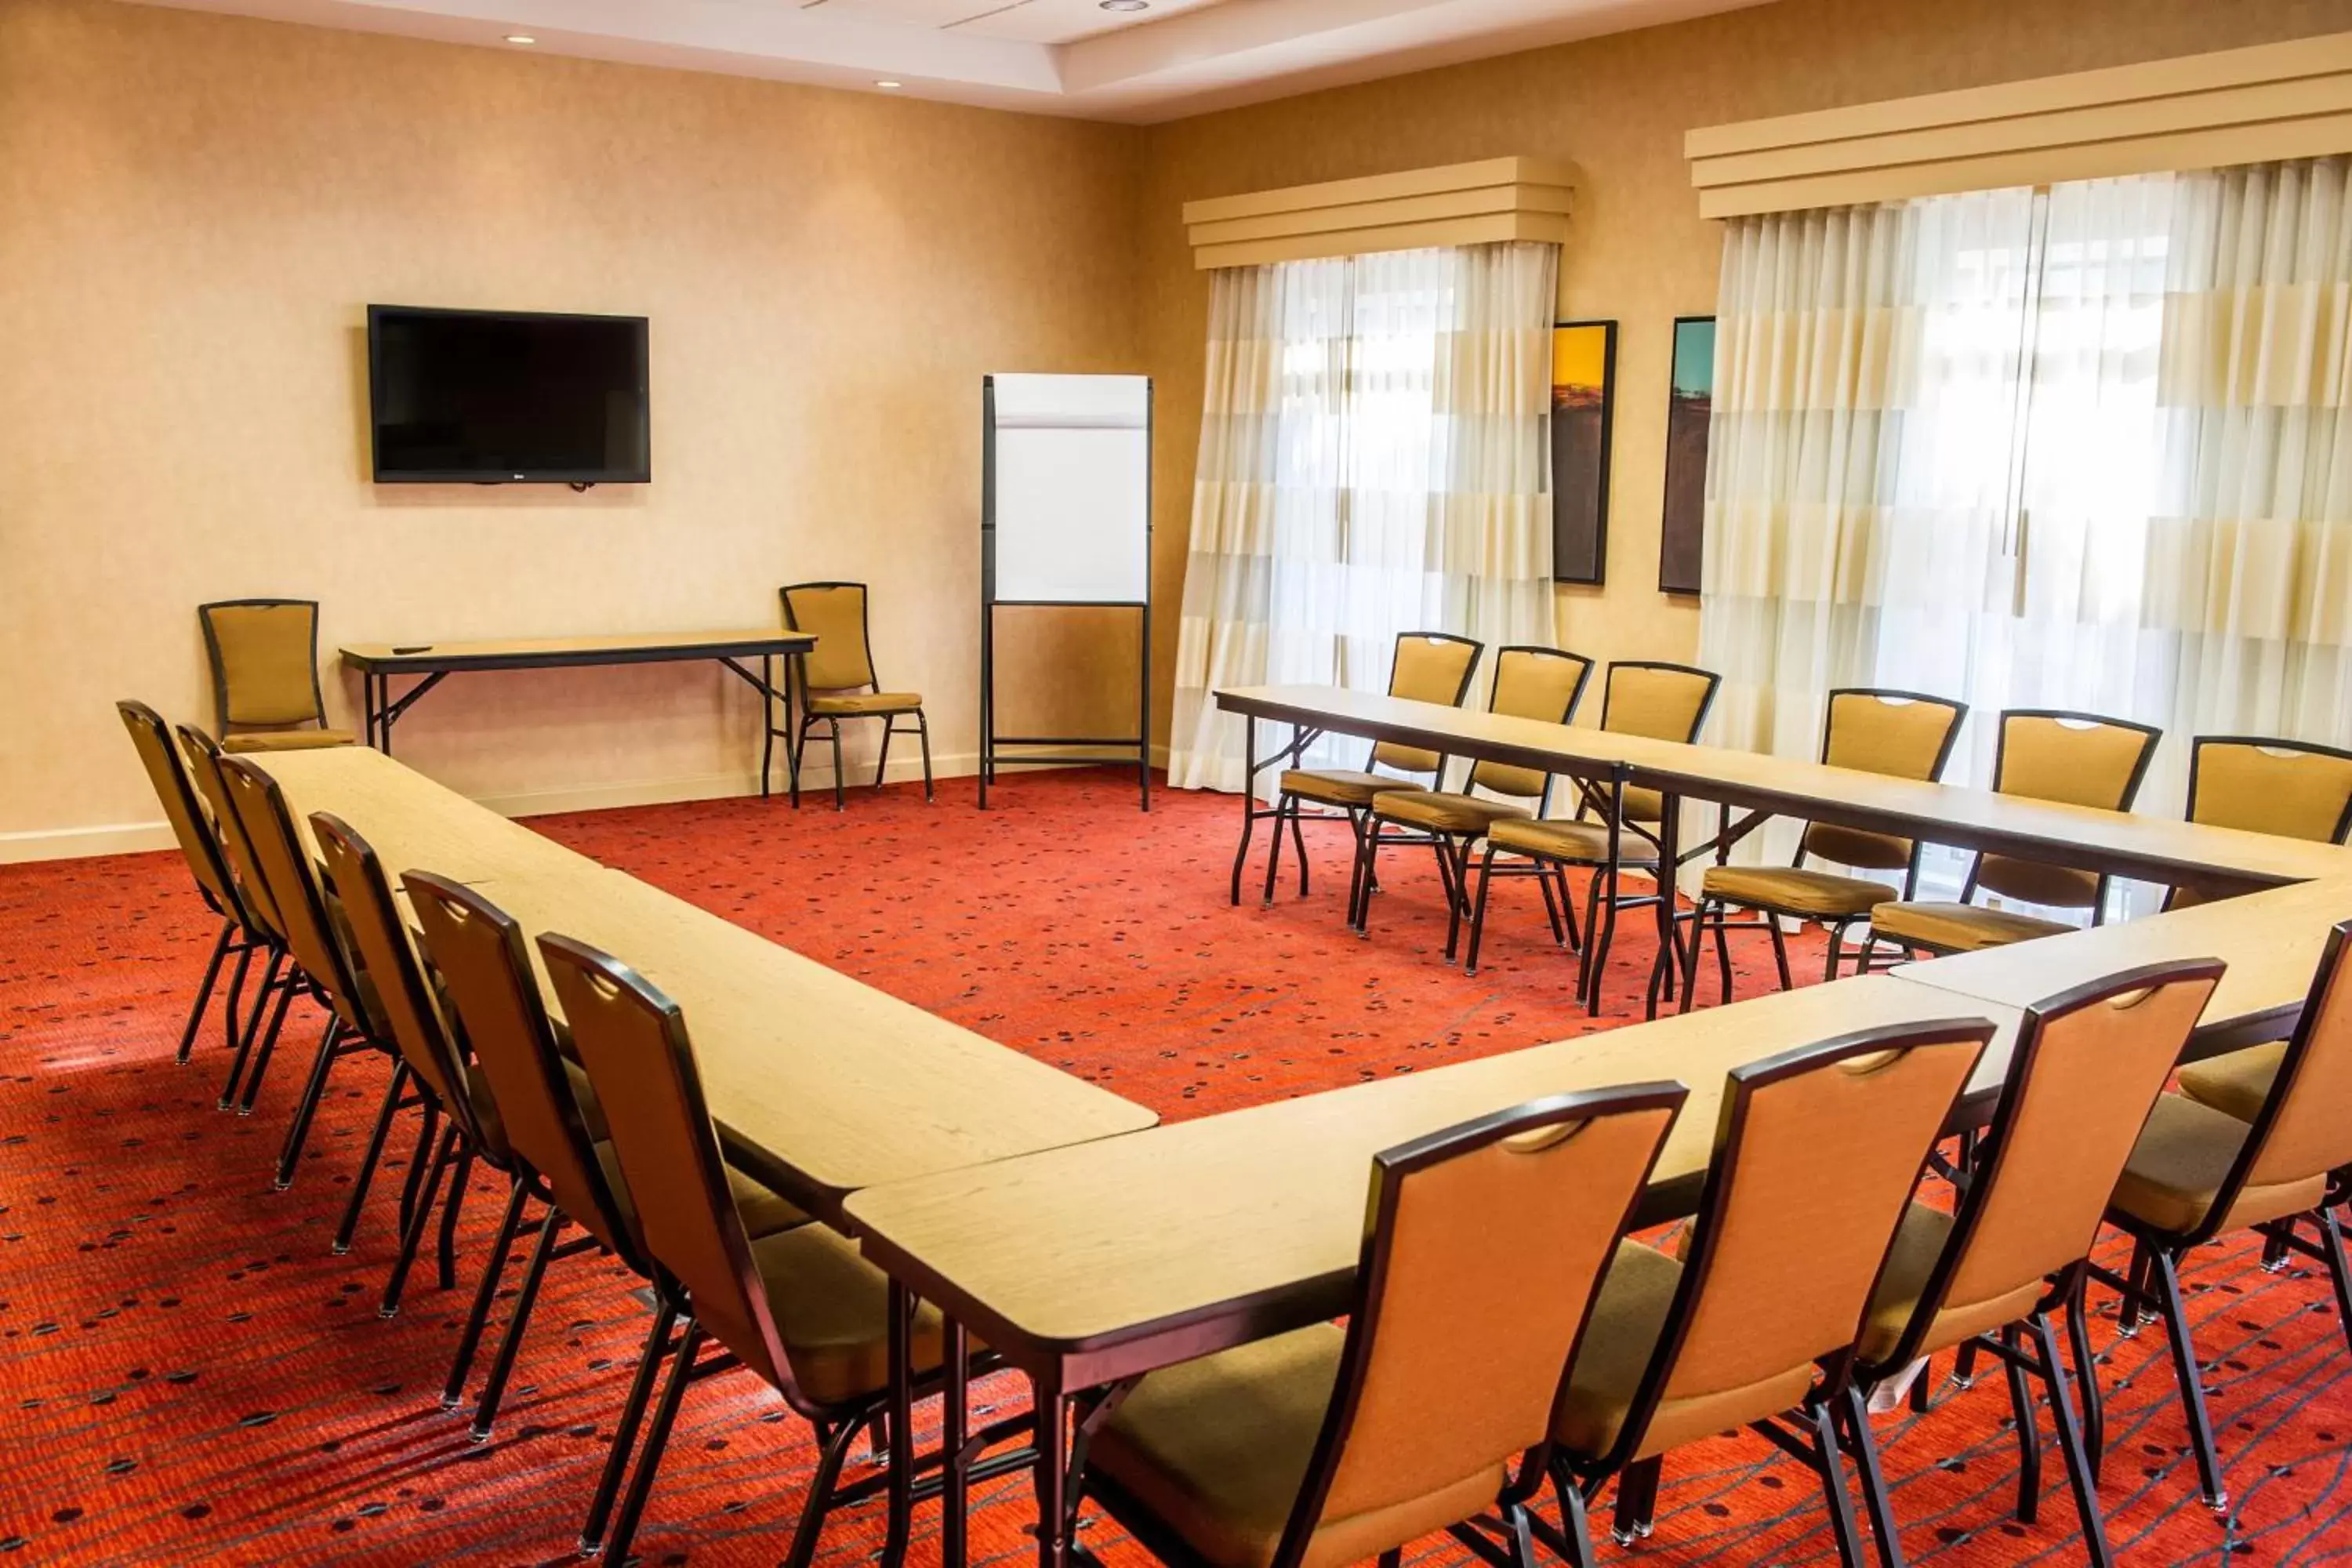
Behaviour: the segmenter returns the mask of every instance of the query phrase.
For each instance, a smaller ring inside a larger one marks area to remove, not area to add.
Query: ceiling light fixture
[[[537,41],[535,37],[524,34],[511,34],[506,36],[504,41],[511,45],[521,46],[534,45]]]
[[[898,80],[883,79],[875,80],[874,87],[884,89],[897,89],[902,87],[902,83]]]
[[[1150,0],[1098,0],[1100,9],[1112,12],[1129,13],[1144,11],[1150,9]]]

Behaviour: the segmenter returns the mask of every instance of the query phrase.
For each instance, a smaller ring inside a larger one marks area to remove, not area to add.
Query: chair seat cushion
[[[1951,1215],[1915,1202],[1901,1223],[1871,1300],[1858,1348],[1863,1362],[1882,1363],[1895,1352],[1952,1234],[1955,1220]],[[2047,1290],[2042,1281],[2036,1278],[2002,1295],[1985,1301],[1946,1305],[1937,1311],[1916,1353],[1929,1354],[2028,1316]]]
[[[2112,1208],[2149,1226],[2176,1233],[2188,1233],[2202,1224],[2251,1130],[2247,1122],[2179,1095],[2168,1093],[2158,1098],[2113,1194]],[[2300,1181],[2245,1186],[2226,1218],[2224,1227],[2234,1229],[2315,1209],[2325,1201],[2326,1176],[2323,1172]]]
[[[2247,1123],[2253,1121],[2267,1099],[2284,1056],[2284,1041],[2252,1047],[2180,1068],[2179,1078],[2180,1089],[2187,1097]]]
[[[1979,906],[1946,902],[1890,901],[1878,904],[1870,913],[1874,935],[1945,952],[1975,951],[2049,935],[2063,934],[2077,928],[2058,922]]]
[[[871,692],[867,693],[816,693],[809,698],[807,707],[810,713],[822,716],[876,716],[920,710],[923,704],[921,695],[910,692]]]
[[[887,1378],[887,1278],[860,1256],[856,1244],[823,1225],[810,1224],[754,1237],[751,1247],[795,1384],[806,1397],[827,1405],[861,1398],[885,1388]],[[913,1367],[919,1374],[940,1366],[944,1339],[944,1321],[936,1309],[925,1304],[918,1310],[910,1342]]]
[[[1885,882],[1797,868],[1713,867],[1704,873],[1701,896],[1755,909],[1820,917],[1858,917],[1897,898],[1897,890]]]
[[[278,731],[251,731],[225,734],[220,742],[222,752],[229,753],[270,752],[349,745],[356,743],[356,738],[352,732],[322,728],[305,728]]]
[[[1550,860],[1604,866],[1608,858],[1608,829],[1603,824],[1558,819],[1497,821],[1489,831],[1489,840],[1493,847]],[[1619,864],[1635,866],[1654,864],[1658,856],[1655,845],[1627,828],[1619,835]]]
[[[1682,1277],[1681,1262],[1630,1238],[1619,1243],[1575,1355],[1553,1427],[1554,1439],[1579,1454],[1598,1458],[1614,1445],[1654,1353]],[[1752,1384],[1661,1399],[1633,1456],[1639,1459],[1791,1407],[1802,1402],[1812,1384],[1814,1367],[1810,1362]]]
[[[1391,775],[1350,770],[1285,770],[1280,778],[1280,793],[1338,806],[1368,806],[1377,795],[1417,791],[1424,786]]]
[[[1268,1568],[1311,1463],[1338,1375],[1345,1335],[1332,1324],[1317,1325],[1160,1370],[1144,1378],[1094,1439],[1088,1465],[1181,1537],[1214,1568]],[[1320,1522],[1301,1568],[1331,1568],[1369,1559],[1492,1506],[1506,1476],[1498,1465],[1410,1501]]]
[[[1498,801],[1453,793],[1424,790],[1384,791],[1372,801],[1373,815],[1382,819],[1442,833],[1481,833],[1497,820],[1528,817],[1528,808]]]

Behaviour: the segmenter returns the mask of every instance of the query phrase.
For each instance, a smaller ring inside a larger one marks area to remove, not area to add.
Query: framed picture
[[[1714,378],[1717,319],[1711,316],[1678,318],[1675,321],[1662,524],[1659,587],[1665,593],[1697,594],[1701,587],[1705,501]]]
[[[1562,322],[1554,328],[1552,343],[1551,445],[1553,469],[1553,578],[1559,583],[1598,584],[1604,582],[1613,407],[1617,323],[1612,321]]]

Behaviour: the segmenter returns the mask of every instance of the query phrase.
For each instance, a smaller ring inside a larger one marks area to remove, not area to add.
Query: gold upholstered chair
[[[1189,1568],[1330,1568],[1374,1558],[1391,1565],[1407,1544],[1446,1531],[1521,1568],[1535,1568],[1528,1506],[1545,1480],[1548,1427],[1560,1379],[1606,1266],[1686,1093],[1680,1084],[1646,1084],[1543,1100],[1436,1132],[1374,1156],[1354,1294],[1345,1330],[1325,1321],[1146,1374],[1094,1436],[1077,1483],[1161,1561]],[[1500,1523],[1503,1547],[1478,1534],[1468,1521],[1486,1514]]]
[[[1384,792],[1373,797],[1360,847],[1366,863],[1353,878],[1360,901],[1352,921],[1360,932],[1368,929],[1370,887],[1377,886],[1377,855],[1383,843],[1425,843],[1433,849],[1450,910],[1445,956],[1452,960],[1469,898],[1468,864],[1472,847],[1496,820],[1541,816],[1550,803],[1554,775],[1538,769],[1482,760],[1471,766],[1462,792],[1418,789]],[[1570,724],[1589,679],[1593,661],[1580,655],[1547,647],[1514,646],[1498,650],[1488,703],[1489,713],[1556,724]],[[1538,862],[1528,868],[1537,878],[1557,939],[1565,945],[1575,942],[1572,900],[1564,874],[1558,867]]]
[[[1861,968],[1882,940],[1913,952],[1944,954],[1987,948],[2075,929],[2065,923],[1974,903],[1979,890],[2038,905],[2086,911],[2093,925],[2102,922],[2108,878],[2094,872],[2004,855],[1984,854],[1976,858],[1956,902],[1896,900],[1875,906]],[[2045,710],[2010,710],[2000,715],[1993,788],[2000,794],[2119,812],[2129,810],[2161,735],[2157,727],[2097,715]]]
[[[1616,1483],[1615,1537],[1623,1544],[1649,1530],[1663,1458],[1673,1448],[1748,1425],[1820,1475],[1841,1563],[1859,1568],[1861,1548],[1843,1479],[1842,1449],[1857,1456],[1864,1493],[1884,1492],[1870,1432],[1847,1421],[1846,1385],[1869,1300],[1935,1142],[1994,1027],[1982,1018],[1958,1018],[1870,1029],[1757,1061],[1730,1072],[1699,1209],[1677,1257],[1629,1238],[1619,1243],[1571,1365],[1553,1422],[1553,1473],[1564,1519],[1547,1537],[1578,1568],[1590,1564],[1585,1505],[1612,1476]]]
[[[793,799],[798,801],[802,761],[809,732],[820,721],[827,726],[831,741],[836,811],[845,805],[840,725],[845,719],[879,718],[883,722],[874,786],[878,791],[885,784],[889,742],[894,734],[913,732],[920,744],[926,800],[933,798],[931,763],[922,696],[917,692],[884,690],[879,685],[871,654],[866,586],[857,582],[819,582],[783,586],[779,590],[786,628],[815,636],[815,647],[791,661],[801,710],[787,753]],[[898,728],[901,716],[912,716],[915,727],[911,732]]]
[[[1762,930],[1770,937],[1780,989],[1792,985],[1782,921],[1818,921],[1829,931],[1825,978],[1836,977],[1845,932],[1881,904],[1915,894],[1919,847],[1913,839],[1815,821],[1805,826],[1795,860],[1790,867],[1710,867],[1704,874],[1685,965],[1681,1007],[1693,1006],[1698,953],[1710,927],[1714,931],[1723,1001],[1730,1000],[1732,982],[1727,934],[1731,930]],[[1828,693],[1821,760],[1824,764],[1913,780],[1931,781],[1941,775],[1968,710],[1965,703],[1897,689],[1843,689]],[[1860,870],[1901,873],[1900,889],[1875,878],[1834,873],[1805,866],[1808,858],[1818,858]],[[1753,911],[1759,919],[1735,924],[1729,918],[1734,908]],[[1727,837],[1719,835],[1719,855],[1728,853]]]
[[[354,738],[349,731],[327,727],[318,665],[316,601],[257,598],[209,603],[197,606],[211,672],[222,750],[233,753],[351,744]]]
[[[1574,817],[1498,820],[1488,832],[1473,909],[1466,969],[1475,973],[1480,950],[1488,883],[1496,871],[1497,852],[1544,865],[1589,869],[1583,941],[1579,950],[1578,995],[1597,1016],[1605,965],[1618,911],[1660,905],[1661,894],[1625,895],[1621,873],[1627,868],[1656,868],[1666,802],[1654,789],[1617,787],[1608,790],[1580,781],[1578,808]],[[1601,729],[1607,731],[1684,743],[1695,742],[1720,685],[1720,675],[1696,668],[1657,661],[1616,661],[1606,669]]]
[[[237,816],[221,769],[225,755],[211,736],[196,725],[184,723],[174,727],[176,747],[205,810],[238,895],[241,914],[264,959],[261,976],[241,1026],[236,1029],[235,1048],[217,1106],[225,1111],[236,1106],[240,1115],[251,1113],[262,1078],[261,1067],[271,1051],[291,999],[308,984],[288,942],[281,920],[251,844]]]
[[[253,953],[268,951],[268,938],[247,910],[209,811],[190,778],[188,769],[164,721],[148,704],[122,700],[115,705],[162,806],[202,900],[222,922],[177,1047],[176,1060],[184,1065],[189,1058],[225,964],[233,953],[236,959],[225,1007],[225,1036],[233,1047],[239,1037],[240,1002]]]
[[[814,1428],[820,1457],[785,1563],[788,1568],[807,1568],[825,1514],[836,1504],[839,1470],[855,1438],[887,1415],[890,1287],[853,1241],[818,1222],[754,1237],[734,1199],[680,1008],[627,966],[588,945],[548,932],[538,944],[572,1039],[611,1124],[612,1140],[662,1300],[686,1325],[604,1554],[607,1562],[625,1564],[686,1389],[701,1377],[740,1366],[774,1389]],[[938,1388],[946,1336],[940,1314],[926,1305],[912,1313],[907,1335],[919,1395]]]
[[[1354,921],[1359,898],[1370,896],[1355,884],[1363,868],[1362,845],[1373,797],[1383,793],[1427,788],[1441,783],[1449,758],[1444,753],[1392,741],[1372,743],[1363,770],[1286,768],[1280,775],[1264,892],[1267,904],[1273,900],[1285,825],[1288,826],[1299,862],[1299,892],[1303,898],[1309,890],[1309,875],[1301,825],[1304,820],[1346,821],[1350,829],[1351,879],[1347,906],[1349,919]],[[1396,637],[1387,694],[1391,697],[1458,708],[1469,689],[1485,645],[1468,637],[1439,632],[1404,632]],[[1234,895],[1238,902],[1239,878],[1257,815],[1254,807],[1246,818],[1235,861]],[[1301,729],[1286,750],[1295,761],[1319,731]],[[1302,809],[1309,804],[1324,809],[1309,819]]]
[[[2191,742],[2187,816],[2190,822],[2324,843],[2343,843],[2352,829],[2352,751],[2305,742],[2244,736],[2198,736]],[[2184,908],[2207,900],[2194,887],[2179,886],[2169,890],[2165,908]]]
[[[346,1056],[374,1052],[397,1059],[392,1035],[373,984],[348,939],[276,780],[247,756],[221,758],[220,773],[232,808],[247,841],[300,976],[302,989],[325,1010],[328,1018],[279,1155],[273,1185],[281,1192],[291,1184],[335,1063]],[[258,1086],[275,1035],[266,1038],[253,1067],[253,1086]]]
[[[2048,1397],[2088,1560],[2102,1568],[2112,1563],[2084,1437],[2068,1392],[2051,1314],[2066,1305],[2077,1375],[2087,1382],[2095,1370],[2078,1293],[2103,1212],[2146,1121],[2222,971],[2215,960],[2148,965],[2084,984],[2026,1009],[1984,1143],[1954,1213],[1913,1202],[1872,1297],[1845,1413],[1853,1427],[1865,1422],[1864,1391],[1942,1352],[1963,1346],[2004,1363],[2022,1456],[2018,1516],[2030,1524],[2036,1518],[2041,1476],[2040,1447],[2029,1377]],[[1926,1409],[1928,1383],[1924,1366],[1913,1386],[1916,1406]],[[1891,1517],[1873,1523],[1884,1540],[1895,1538]]]
[[[2352,1165],[2352,1123],[2343,1110],[2352,1100],[2352,967],[2345,959],[2352,920],[2331,930],[2293,1036],[2284,1045],[2269,1091],[2249,1121],[2179,1094],[2159,1096],[2110,1199],[2105,1218],[2136,1243],[2127,1278],[2092,1265],[2091,1277],[2124,1293],[2120,1315],[2126,1332],[2134,1332],[2151,1309],[2165,1326],[2176,1383],[2185,1406],[2203,1500],[2215,1512],[2227,1514],[2229,1500],[2179,1279],[2178,1262],[2193,1248],[2251,1227],[2281,1247],[2323,1263],[2333,1285],[2338,1327],[2352,1342],[2352,1282],[2335,1207],[2347,1196],[2341,1173]],[[2085,1390],[2095,1464],[2101,1444],[2095,1382]]]

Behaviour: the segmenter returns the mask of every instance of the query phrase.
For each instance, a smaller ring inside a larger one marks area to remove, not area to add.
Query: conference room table
[[[451,674],[468,671],[531,670],[695,660],[712,660],[759,691],[763,698],[761,795],[769,795],[774,740],[782,734],[790,743],[792,703],[789,683],[777,680],[777,661],[806,654],[817,640],[813,635],[768,627],[709,631],[660,632],[470,641],[352,644],[339,648],[341,661],[362,675],[364,737],[369,745],[391,754],[394,727],[414,704]],[[394,700],[391,684],[395,676],[416,677],[415,682]],[[798,805],[797,774],[790,784],[793,804]],[[775,723],[774,704],[782,705],[783,725]],[[745,661],[759,659],[757,674]]]

